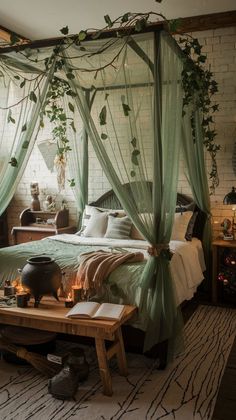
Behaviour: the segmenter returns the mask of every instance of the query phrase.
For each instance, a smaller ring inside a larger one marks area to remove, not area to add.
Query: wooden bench
[[[121,329],[121,325],[131,318],[137,310],[137,307],[125,305],[125,310],[122,318],[119,322],[100,320],[76,319],[65,318],[65,314],[69,311],[64,306],[64,302],[57,302],[49,297],[44,297],[41,302],[38,308],[33,308],[33,302],[26,308],[11,307],[7,308],[0,308],[0,323],[17,326],[68,334],[90,337],[95,339],[96,350],[101,380],[103,385],[103,394],[110,396],[113,394],[111,374],[109,368],[109,361],[113,356],[117,357],[119,373],[124,376],[128,375],[126,358]],[[105,340],[111,341],[112,343],[106,350]]]

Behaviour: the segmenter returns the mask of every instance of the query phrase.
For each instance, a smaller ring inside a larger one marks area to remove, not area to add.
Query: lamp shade
[[[236,204],[236,194],[235,187],[232,187],[232,191],[227,194],[226,195],[224,198],[223,203],[226,204]]]

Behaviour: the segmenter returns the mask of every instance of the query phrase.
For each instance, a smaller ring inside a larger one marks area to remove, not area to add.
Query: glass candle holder
[[[76,303],[82,300],[82,289],[77,286],[72,286],[72,299],[74,303]]]
[[[16,292],[15,287],[10,285],[8,286],[9,285],[5,285],[4,288],[4,296],[10,296],[15,294]]]
[[[65,303],[65,307],[70,308],[72,308],[74,305],[74,303],[70,293],[69,294],[65,300],[64,305]]]
[[[28,293],[24,292],[21,292],[16,294],[16,301],[17,307],[18,307],[22,308],[27,307],[28,301]]]

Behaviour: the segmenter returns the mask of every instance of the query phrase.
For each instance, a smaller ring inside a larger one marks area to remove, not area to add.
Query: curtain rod
[[[65,40],[71,39],[72,40],[78,37],[76,35],[72,35],[67,37],[60,37],[52,38],[37,40],[30,42],[26,44],[9,46],[0,48],[0,54],[4,54],[15,51],[16,52],[21,51],[25,49],[36,49],[40,48],[45,47],[55,46],[59,44],[64,44]],[[117,37],[117,32],[121,33],[125,35],[130,35],[137,34],[135,35],[151,32],[158,32],[164,29],[166,24],[162,22],[156,22],[156,23],[148,25],[144,31],[137,32],[134,27],[115,29],[111,29],[102,31],[98,39],[106,39],[114,37],[118,38]],[[94,41],[93,37],[96,32],[91,32],[86,36],[86,41]]]

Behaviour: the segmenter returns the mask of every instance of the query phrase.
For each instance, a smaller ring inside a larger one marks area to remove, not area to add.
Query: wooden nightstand
[[[217,239],[212,242],[212,302],[217,305],[218,297],[218,277],[220,266],[220,253],[225,249],[230,249],[228,248],[235,249],[236,251],[236,240],[229,240]]]
[[[42,239],[46,237],[58,234],[67,233],[75,233],[77,229],[75,226],[69,226],[68,223],[69,217],[69,213],[67,209],[60,210],[56,212],[34,211],[29,210],[31,209],[25,209],[20,216],[20,220],[21,226],[13,227],[12,232],[14,244],[18,244]],[[48,223],[51,221],[53,223]]]

